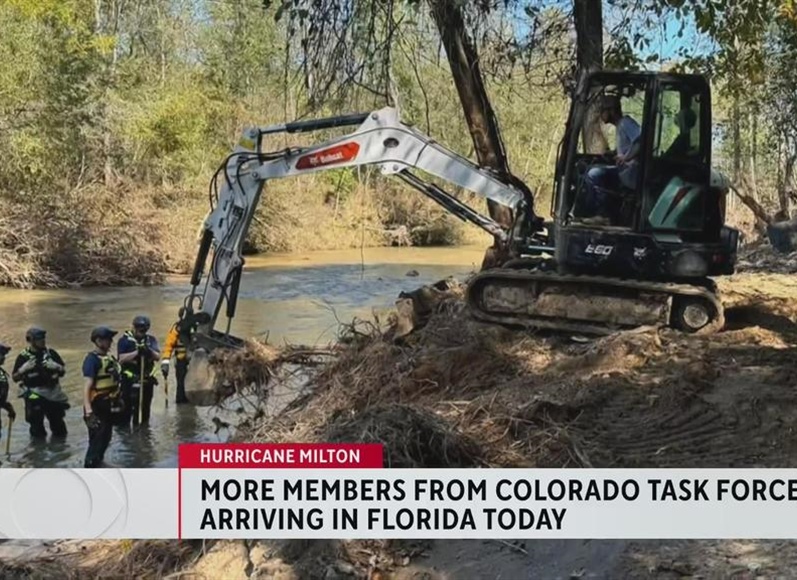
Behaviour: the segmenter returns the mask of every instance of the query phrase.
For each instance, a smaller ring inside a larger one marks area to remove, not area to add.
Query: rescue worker
[[[84,462],[84,468],[95,468],[104,466],[104,456],[112,437],[113,426],[123,420],[123,405],[120,388],[121,366],[110,352],[113,339],[117,332],[107,327],[99,326],[92,331],[90,337],[95,349],[87,354],[83,362],[82,372],[85,379],[83,394],[83,415],[88,431],[89,443]]]
[[[176,396],[176,403],[181,404],[190,403],[185,392],[185,380],[187,373],[189,361],[186,343],[187,338],[181,330],[181,323],[185,310],[181,308],[179,314],[179,319],[171,328],[164,344],[161,362],[161,370],[164,380],[167,381],[170,367],[170,362],[173,355],[175,360]]]
[[[129,425],[131,418],[133,425],[139,425],[139,399],[141,402],[141,424],[147,424],[149,420],[151,404],[155,385],[158,381],[153,375],[155,364],[161,357],[160,349],[156,338],[148,333],[150,322],[148,316],[140,315],[134,318],[131,330],[126,331],[117,344],[118,359],[122,367],[122,394],[126,410],[126,416],[125,425]]]
[[[64,421],[65,411],[70,407],[67,396],[60,386],[60,378],[65,375],[65,364],[58,352],[46,346],[46,330],[32,326],[26,333],[25,337],[29,346],[18,355],[13,368],[12,377],[14,381],[22,384],[23,393],[19,395],[25,399],[25,417],[30,426],[30,435],[35,438],[44,438],[47,434],[44,423],[46,417],[53,436],[60,438],[67,437],[67,428]]]
[[[10,381],[9,376],[2,366],[5,362],[6,355],[11,351],[11,348],[3,344],[0,344],[0,408],[4,409],[7,413],[9,420],[13,422],[16,418],[16,414],[12,404],[8,401],[8,397],[10,386]]]

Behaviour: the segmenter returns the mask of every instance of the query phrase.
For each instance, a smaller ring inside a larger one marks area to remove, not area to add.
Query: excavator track
[[[473,316],[482,321],[512,326],[520,326],[601,335],[641,326],[671,326],[687,332],[705,334],[716,332],[724,326],[724,311],[713,282],[705,279],[705,286],[570,274],[559,274],[541,269],[500,268],[479,273],[469,281],[466,292],[466,301]]]

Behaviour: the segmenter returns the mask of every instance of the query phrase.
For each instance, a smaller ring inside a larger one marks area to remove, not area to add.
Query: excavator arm
[[[377,165],[384,175],[396,176],[436,202],[457,217],[481,227],[507,248],[527,247],[541,227],[541,220],[533,215],[533,200],[528,190],[523,191],[504,182],[490,171],[449,150],[412,127],[401,122],[395,109],[387,107],[375,112],[296,122],[246,130],[234,151],[218,170],[211,184],[211,211],[207,216],[191,280],[191,294],[186,297],[181,323],[184,331],[191,331],[193,348],[211,349],[217,346],[233,346],[241,342],[230,334],[230,326],[235,313],[238,293],[244,262],[242,250],[249,226],[269,181],[327,170],[358,166]],[[512,209],[513,224],[507,228],[463,203],[433,183],[412,171],[417,170],[473,192],[484,198]],[[359,125],[353,132],[310,147],[296,147],[273,152],[263,152],[264,137],[279,133],[300,133],[353,125]],[[224,305],[227,324],[223,332],[215,329]]]

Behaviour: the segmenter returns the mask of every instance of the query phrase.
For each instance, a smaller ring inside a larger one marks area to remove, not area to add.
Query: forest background
[[[792,205],[797,144],[797,32],[793,0],[512,0],[460,2],[453,0],[1,0],[0,15],[0,283],[19,287],[156,283],[167,273],[186,273],[192,265],[198,231],[209,207],[208,182],[245,127],[398,106],[403,118],[447,146],[474,159],[478,157],[446,55],[444,36],[451,20],[438,15],[459,13],[497,120],[511,172],[535,191],[537,213],[548,215],[555,158],[569,105],[566,90],[579,66],[699,72],[711,78],[714,103],[714,165],[725,172],[743,195],[755,200],[770,217],[788,218]],[[402,244],[422,245],[489,244],[488,236],[458,221],[400,182],[383,179],[372,169],[331,171],[269,185],[247,240],[248,252],[284,252]],[[751,233],[762,223],[733,196],[729,221]],[[323,134],[276,136],[269,143],[271,150],[321,141]],[[483,203],[459,192],[479,209]]]

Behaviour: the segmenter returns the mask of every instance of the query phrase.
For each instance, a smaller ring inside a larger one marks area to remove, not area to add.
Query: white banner
[[[530,469],[433,470],[369,469],[219,469],[187,468],[178,469],[0,469],[0,537],[24,539],[157,538],[465,538],[782,539],[797,539],[797,469],[734,470]]]
[[[0,537],[16,539],[91,539],[95,538],[132,539],[169,539],[178,537],[178,469],[85,469],[0,469]]]

